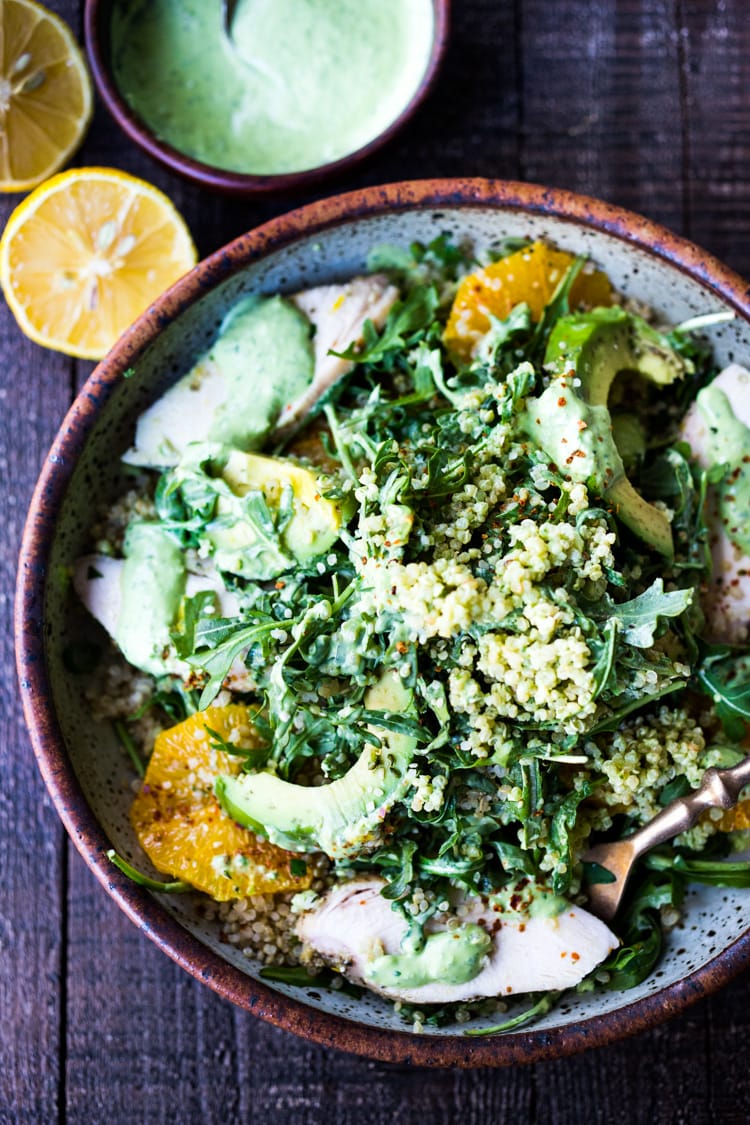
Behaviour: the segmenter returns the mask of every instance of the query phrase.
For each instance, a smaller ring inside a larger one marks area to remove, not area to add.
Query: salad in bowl
[[[750,886],[748,868],[730,856],[744,846],[750,805],[708,811],[694,827],[641,861],[620,914],[609,926],[587,909],[588,888],[612,875],[583,857],[591,844],[628,835],[699,784],[707,768],[741,761],[750,713],[750,373],[736,363],[719,370],[701,333],[725,313],[668,325],[645,304],[623,297],[597,263],[544,239],[505,239],[481,249],[453,234],[405,246],[373,245],[366,270],[323,285],[245,294],[236,300],[193,367],[141,412],[125,456],[128,488],[101,512],[72,574],[76,595],[113,642],[91,675],[88,697],[95,718],[114,722],[135,769],[130,817],[143,857],[110,856],[133,879],[157,891],[203,893],[202,908],[232,945],[264,965],[261,975],[287,985],[380,993],[415,1030],[447,1022],[478,1034],[507,1030],[548,1012],[567,991],[618,990],[639,985],[656,970],[665,934],[679,924],[687,885]]]

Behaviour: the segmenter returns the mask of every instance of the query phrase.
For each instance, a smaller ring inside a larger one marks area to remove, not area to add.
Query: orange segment
[[[214,780],[220,774],[239,774],[243,759],[216,747],[218,740],[208,732],[212,731],[222,740],[249,751],[262,746],[244,705],[208,708],[158,735],[144,780],[131,809],[130,818],[140,844],[155,867],[163,873],[179,878],[221,902],[253,895],[302,890],[310,886],[312,877],[308,869],[302,874],[293,874],[289,864],[299,865],[301,859],[259,838],[238,825],[221,809],[213,793]]]
[[[23,332],[39,344],[82,358],[97,359],[106,353],[122,333],[153,300],[196,262],[196,252],[186,225],[168,198],[146,182],[113,169],[86,168],[67,171],[40,185],[11,215],[0,242],[0,280],[6,298]]]
[[[531,246],[516,252],[464,278],[458,287],[443,337],[446,347],[459,359],[466,361],[470,358],[477,344],[490,328],[490,315],[500,319],[506,318],[517,304],[524,302],[530,306],[532,318],[537,321],[557,286],[574,260],[574,256],[554,249],[541,242],[535,242]],[[586,263],[572,287],[570,297],[571,309],[583,305],[593,307],[612,304],[612,288],[607,276]]]
[[[69,29],[57,16],[32,0],[3,0],[0,4],[0,192],[27,191],[58,170],[78,146],[89,123],[92,109],[91,83],[80,51]]]
[[[750,798],[745,798],[732,808],[724,812],[720,820],[716,822],[719,830],[725,832],[750,829]]]

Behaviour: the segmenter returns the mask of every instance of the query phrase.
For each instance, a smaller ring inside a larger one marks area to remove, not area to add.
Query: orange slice
[[[69,29],[57,16],[32,0],[3,0],[0,4],[0,192],[16,192],[29,190],[59,169],[78,147],[90,122],[93,101],[90,79],[80,51]]]
[[[715,822],[719,830],[723,832],[727,832],[750,829],[750,798],[745,798],[732,808],[724,812],[720,820]]]
[[[445,345],[453,355],[466,362],[470,359],[478,343],[490,328],[490,315],[503,320],[517,304],[524,302],[530,306],[532,318],[537,321],[557,286],[574,260],[574,256],[554,249],[541,242],[534,242],[531,246],[516,252],[464,278],[458,287],[443,337]],[[612,304],[612,288],[607,276],[586,264],[571,288],[570,297],[571,309],[582,305],[593,307]]]
[[[252,832],[236,824],[219,805],[212,790],[215,778],[221,774],[239,774],[244,759],[219,748],[221,740],[252,752],[262,745],[250,720],[248,708],[242,705],[208,708],[158,735],[143,783],[131,809],[130,819],[142,848],[159,871],[184,881],[222,902],[251,895],[303,890],[310,886],[312,875],[302,859],[256,837]]]
[[[143,181],[111,168],[72,169],[45,182],[21,203],[11,215],[0,242],[0,279],[5,297],[22,331],[38,344],[78,357],[96,359],[105,354],[129,325],[165,289],[196,263],[196,251],[184,221],[165,194]]]

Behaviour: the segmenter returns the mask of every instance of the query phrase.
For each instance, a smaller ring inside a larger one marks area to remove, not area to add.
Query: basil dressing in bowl
[[[433,0],[239,0],[229,38],[224,32],[220,0],[121,0],[113,5],[110,28],[112,73],[120,94],[155,136],[183,154],[212,167],[244,174],[271,176],[307,171],[342,159],[371,143],[394,123],[415,97],[428,70],[436,31]]]

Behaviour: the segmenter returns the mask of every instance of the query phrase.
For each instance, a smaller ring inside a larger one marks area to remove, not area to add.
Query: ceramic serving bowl
[[[335,161],[302,171],[275,175],[256,175],[229,171],[193,159],[157,136],[133,110],[120,92],[112,74],[110,40],[110,26],[114,0],[85,0],[84,17],[85,41],[89,64],[99,93],[112,116],[125,133],[149,155],[171,170],[205,187],[236,196],[257,197],[309,190],[314,184],[345,173],[367,160],[398,133],[411,118],[433,87],[447,47],[449,28],[450,0],[432,0],[434,13],[433,38],[425,71],[412,98],[384,130],[364,146]]]
[[[343,994],[262,982],[256,965],[222,940],[217,926],[201,920],[198,896],[157,896],[135,886],[110,865],[104,854],[111,845],[143,870],[149,870],[128,823],[132,772],[111,730],[91,722],[82,677],[67,670],[64,654],[80,613],[60,575],[87,546],[87,532],[99,507],[124,487],[117,457],[131,444],[136,416],[172,381],[186,371],[215,334],[226,311],[245,293],[287,291],[348,277],[364,269],[369,248],[383,241],[404,246],[446,231],[484,246],[507,236],[545,238],[572,252],[589,254],[621,291],[646,301],[672,322],[715,310],[732,309],[735,319],[710,330],[719,363],[750,358],[750,295],[746,282],[696,247],[644,219],[601,202],[535,186],[492,181],[445,179],[378,187],[325,200],[283,216],[243,236],[198,265],[144,313],[95,370],[67,416],[46,461],[32,501],[22,548],[16,611],[17,647],[22,697],[34,751],[60,817],[89,867],[123,910],[174,960],[222,995],[267,1020],[316,1041],[381,1059],[436,1065],[494,1065],[559,1056],[647,1028],[726,983],[750,961],[750,893],[697,886],[688,893],[684,923],[670,934],[662,961],[649,979],[632,991],[572,994],[530,1029],[494,1038],[467,1038],[455,1027],[411,1033],[390,1004],[371,994],[358,1001]]]

